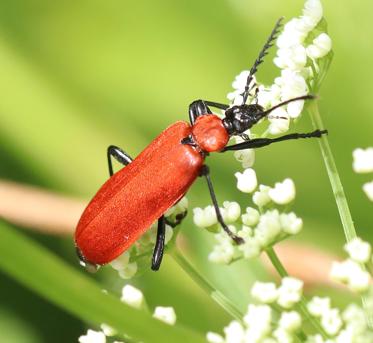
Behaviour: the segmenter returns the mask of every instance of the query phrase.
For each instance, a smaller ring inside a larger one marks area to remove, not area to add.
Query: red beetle
[[[237,107],[203,100],[194,101],[189,108],[190,123],[180,121],[170,126],[151,142],[135,160],[118,147],[110,146],[107,152],[110,178],[100,189],[88,205],[81,217],[75,232],[75,241],[78,255],[81,261],[88,269],[92,270],[115,259],[131,246],[157,219],[158,221],[157,239],[152,260],[152,270],[158,270],[163,256],[166,221],[163,214],[183,197],[198,176],[205,176],[219,223],[231,238],[238,244],[243,243],[243,239],[231,232],[222,218],[209,173],[209,168],[203,163],[209,152],[224,152],[230,150],[239,150],[262,147],[278,141],[301,138],[318,137],[327,132],[318,130],[304,134],[294,133],[272,139],[268,138],[250,139],[243,133],[276,108],[297,100],[313,99],[313,96],[307,95],[288,100],[267,110],[257,104],[246,105],[246,101],[252,89],[257,88],[255,84],[251,85],[254,75],[275,38],[281,23],[280,18],[250,71],[243,96],[243,103]],[[127,166],[113,175],[112,157]],[[227,146],[230,136],[242,136],[246,140],[238,144]],[[209,106],[224,110],[226,115],[223,119],[212,113]],[[183,215],[177,218],[175,225],[182,221]]]

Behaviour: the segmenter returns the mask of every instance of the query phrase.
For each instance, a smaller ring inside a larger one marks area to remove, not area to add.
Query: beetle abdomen
[[[87,261],[97,264],[104,264],[113,260],[133,244],[146,229],[183,196],[197,177],[203,162],[203,157],[190,146],[181,144],[181,140],[191,134],[191,126],[185,122],[177,122],[166,129],[132,162],[112,176],[100,189],[85,210],[78,224],[75,235],[75,241],[82,254]]]

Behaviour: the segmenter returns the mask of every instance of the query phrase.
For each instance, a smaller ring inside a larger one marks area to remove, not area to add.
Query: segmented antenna
[[[262,63],[264,58],[268,53],[268,51],[273,45],[274,40],[276,40],[284,17],[280,17],[277,21],[270,35],[260,53],[258,57],[255,61],[253,66],[251,67],[247,80],[244,92],[241,94],[243,97],[243,101],[242,105],[244,105],[246,102],[249,95],[250,90],[250,85],[253,79],[253,75],[257,72],[258,66]]]

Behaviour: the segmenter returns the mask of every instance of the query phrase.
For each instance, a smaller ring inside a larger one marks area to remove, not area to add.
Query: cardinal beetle
[[[305,95],[285,101],[267,110],[257,103],[258,89],[253,77],[279,32],[282,17],[276,24],[249,73],[244,91],[242,104],[233,106],[202,100],[193,101],[189,107],[189,115],[190,123],[179,121],[171,125],[156,138],[133,160],[126,152],[115,146],[108,146],[107,155],[110,178],[100,189],[88,205],[81,217],[76,229],[75,236],[76,249],[82,264],[92,271],[116,258],[132,245],[154,222],[158,219],[157,237],[151,264],[152,270],[158,270],[163,257],[166,220],[163,214],[183,197],[198,176],[205,177],[217,218],[225,232],[238,244],[244,243],[243,239],[231,232],[223,220],[215,194],[208,167],[203,163],[210,152],[222,152],[263,147],[280,141],[303,138],[319,137],[328,132],[318,130],[308,133],[295,133],[273,138],[250,139],[244,132],[264,118],[272,111],[293,101],[313,99],[313,95]],[[113,174],[112,158],[114,158],[126,167]],[[231,136],[241,136],[244,140],[241,144],[227,145]],[[223,119],[211,112],[210,107],[217,108],[226,111]],[[254,95],[255,103],[248,105],[246,101],[253,88],[257,89]],[[176,218],[176,223],[169,223],[174,226],[180,223],[186,213]]]

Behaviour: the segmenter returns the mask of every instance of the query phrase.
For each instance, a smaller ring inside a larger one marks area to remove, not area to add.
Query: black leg
[[[112,157],[113,157],[120,163],[126,166],[134,160],[128,155],[128,154],[118,147],[112,145],[108,147],[107,151],[107,155],[109,172],[110,176],[114,175],[112,164]]]
[[[210,194],[216,213],[218,221],[221,225],[225,232],[233,239],[236,244],[243,244],[244,242],[243,238],[240,237],[234,234],[228,227],[225,223],[221,214],[216,197],[210,176],[209,168],[207,165],[203,165],[201,172],[201,176],[205,176],[208,186]]]
[[[190,122],[192,125],[196,122],[195,121],[198,116],[208,114],[212,114],[212,112],[209,107],[209,106],[225,110],[229,108],[229,105],[208,101],[202,100],[196,100],[189,105],[189,116]]]
[[[282,141],[289,140],[304,138],[320,138],[323,134],[327,134],[327,130],[316,130],[309,133],[295,133],[286,135],[271,139],[269,138],[262,138],[254,139],[225,147],[221,152],[232,150],[240,150],[256,148],[264,147],[273,143]]]
[[[153,253],[151,269],[154,271],[158,270],[161,264],[163,256],[164,250],[165,241],[166,225],[166,221],[164,215],[162,215],[158,220],[157,237],[155,247]]]

